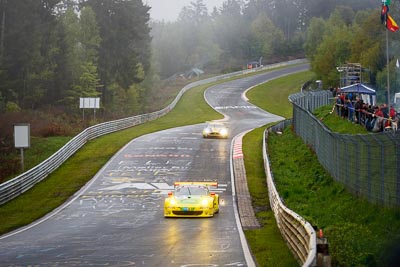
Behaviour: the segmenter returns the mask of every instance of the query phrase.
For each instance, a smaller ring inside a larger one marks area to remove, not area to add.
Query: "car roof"
[[[207,125],[214,125],[219,126],[223,126],[226,124],[219,122],[207,122]]]

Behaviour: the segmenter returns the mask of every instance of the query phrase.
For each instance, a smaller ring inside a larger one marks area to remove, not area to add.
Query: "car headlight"
[[[171,199],[169,202],[169,203],[171,206],[175,206],[176,204],[176,200],[175,199]]]
[[[224,136],[226,136],[228,134],[227,129],[221,129],[220,134]]]
[[[204,133],[208,134],[212,131],[208,128],[206,128],[204,131]]]
[[[209,205],[210,201],[207,199],[203,199],[202,202],[201,201],[203,207],[205,207]]]

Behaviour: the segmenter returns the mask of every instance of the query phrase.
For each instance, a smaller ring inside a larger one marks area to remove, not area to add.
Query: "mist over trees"
[[[348,62],[353,63],[360,63],[364,69],[362,73],[362,81],[369,84],[376,89],[379,102],[386,102],[387,78],[386,33],[388,35],[389,67],[389,74],[391,91],[391,95],[399,91],[400,79],[399,69],[396,65],[400,52],[400,39],[399,32],[391,32],[387,30],[380,20],[380,9],[375,7],[373,10],[361,10],[356,12],[349,7],[338,6],[327,19],[313,17],[307,30],[307,38],[304,47],[307,58],[310,60],[312,69],[322,81],[325,88],[330,87],[340,87],[340,75],[336,67],[339,67]],[[397,22],[400,18],[398,15],[399,7],[391,4],[391,14]]]
[[[79,116],[79,97],[101,97],[103,116],[111,118],[134,115],[144,111],[149,103],[149,96],[162,90],[158,82],[180,72],[196,67],[215,74],[243,69],[248,62],[262,60],[263,64],[307,56],[313,60],[313,67],[319,75],[328,75],[323,79],[335,79],[331,72],[325,73],[324,65],[318,65],[319,61],[329,63],[319,55],[319,51],[329,51],[331,44],[323,44],[328,38],[342,40],[345,47],[335,57],[335,65],[338,57],[343,61],[361,48],[354,47],[349,53],[349,41],[342,38],[361,38],[371,30],[362,25],[371,12],[366,12],[364,17],[353,15],[359,10],[370,7],[379,10],[376,1],[358,0],[282,0],[278,1],[264,0],[226,0],[220,8],[209,11],[202,0],[193,1],[181,11],[178,20],[174,22],[150,21],[149,8],[140,0],[0,0],[0,113],[33,109],[57,108],[72,116]],[[381,71],[384,64],[373,64],[372,55],[382,52],[373,39],[381,44],[381,39],[371,32],[371,40],[361,42],[370,53],[352,57],[371,63],[369,69]],[[346,13],[334,13],[335,8],[341,4],[347,7]],[[380,81],[379,71],[371,78]],[[347,21],[342,26],[338,24],[341,20]]]
[[[263,64],[276,62],[293,58],[304,57],[304,44],[307,38],[307,29],[313,18],[327,19],[337,6],[343,5],[354,11],[363,10],[367,8],[374,8],[379,9],[379,3],[373,0],[290,0],[282,0],[278,1],[270,0],[228,0],[224,2],[221,8],[208,11],[202,0],[196,0],[182,10],[176,22],[155,21],[151,23],[153,42],[153,58],[159,74],[164,78],[192,67],[212,68],[227,72],[240,69],[246,66],[246,62],[257,61],[261,58]]]

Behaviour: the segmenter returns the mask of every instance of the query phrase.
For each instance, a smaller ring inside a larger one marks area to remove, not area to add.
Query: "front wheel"
[[[218,204],[214,205],[214,208],[215,212],[213,213],[218,214],[219,212],[219,206],[220,200],[219,202],[219,198],[218,196],[217,203]]]

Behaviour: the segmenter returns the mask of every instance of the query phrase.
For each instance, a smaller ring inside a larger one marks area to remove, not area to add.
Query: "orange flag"
[[[391,31],[394,32],[396,32],[399,28],[399,27],[392,17],[388,14],[387,15],[386,24],[386,28]]]

